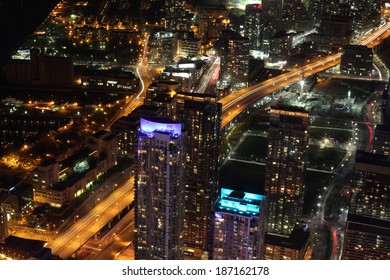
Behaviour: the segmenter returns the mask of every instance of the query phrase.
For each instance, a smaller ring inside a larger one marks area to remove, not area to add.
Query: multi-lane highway
[[[112,117],[105,126],[106,129],[109,129],[115,121],[122,117],[127,115],[133,111],[138,107],[143,104],[143,99],[146,93],[147,87],[153,82],[153,78],[149,70],[148,65],[147,57],[149,36],[148,33],[145,37],[144,42],[142,55],[140,56],[138,64],[134,68],[140,81],[141,86],[140,91],[136,94]]]
[[[100,203],[87,214],[84,216],[66,231],[58,236],[52,243],[47,246],[52,249],[52,253],[58,255],[63,259],[67,259],[79,248],[91,238],[120,212],[126,207],[129,206],[134,199],[134,177],[131,177],[114,192]]]
[[[288,85],[295,83],[304,77],[310,76],[332,67],[340,63],[341,53],[337,53],[307,64],[304,66],[282,74],[255,85],[235,92],[221,99],[223,113],[222,116],[222,127],[224,127],[249,106],[261,98]],[[369,48],[373,48],[379,44],[390,35],[390,23],[387,23],[368,36],[361,39],[359,44],[368,46]]]
[[[216,57],[213,63],[208,70],[207,73],[204,74],[201,79],[198,87],[196,87],[194,91],[198,93],[206,93],[208,88],[215,86],[217,80],[219,76],[220,64],[220,58]]]

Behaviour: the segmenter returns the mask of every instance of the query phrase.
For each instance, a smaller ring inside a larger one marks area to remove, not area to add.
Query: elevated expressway
[[[249,106],[258,100],[284,87],[297,82],[304,77],[310,76],[335,66],[340,63],[341,53],[337,53],[307,64],[301,67],[274,77],[263,82],[235,92],[223,98],[218,102],[222,102],[222,127],[225,127],[229,123]],[[364,45],[370,48],[373,48],[379,44],[390,35],[390,23],[386,23],[371,34],[361,39],[359,44]]]
[[[134,176],[130,178],[108,197],[98,204],[87,214],[74,224],[67,230],[56,237],[52,243],[47,246],[52,249],[52,253],[63,259],[67,259],[98,232],[125,208],[129,206],[134,201]]]

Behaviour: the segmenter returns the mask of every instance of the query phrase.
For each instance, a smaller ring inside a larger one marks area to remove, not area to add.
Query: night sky
[[[59,0],[0,0],[0,34],[1,38],[0,51],[1,55],[0,60],[1,62],[8,57],[13,50],[18,48],[27,36],[33,32],[41,23]]]

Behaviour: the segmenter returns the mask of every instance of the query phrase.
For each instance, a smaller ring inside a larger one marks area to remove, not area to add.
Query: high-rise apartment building
[[[220,141],[221,117],[222,111],[221,104],[211,101],[207,101],[207,95],[199,96],[195,101],[191,97],[197,96],[188,92],[188,95],[182,93],[177,95],[178,101],[184,100],[184,107],[178,106],[178,109],[183,110],[177,114],[182,117],[182,121],[186,134],[186,145],[185,160],[186,164],[185,189],[185,205],[184,242],[187,247],[193,249],[199,249],[204,252],[208,252],[210,257],[212,253],[212,237],[213,233],[212,224],[212,218],[213,204],[217,197],[218,164]]]
[[[380,219],[390,220],[390,162],[387,156],[365,152],[358,150],[356,156],[356,160],[354,170],[354,176],[352,180],[352,192],[349,213],[351,214],[372,217]]]
[[[181,87],[178,82],[170,81],[164,81],[160,80],[153,83],[148,87],[144,101],[144,105],[150,106],[154,106],[162,109],[161,116],[165,118],[176,120],[176,102],[175,98],[176,92],[181,91]]]
[[[229,30],[224,30],[222,33],[220,55],[221,57],[220,80],[222,83],[230,85],[233,91],[246,87],[248,85],[249,77],[249,39],[240,35],[239,33]]]
[[[197,8],[197,13],[199,20],[199,29],[198,33],[199,37],[201,37],[204,42],[210,41],[215,42],[221,34],[222,30],[227,28],[229,22],[228,15],[228,11],[224,5],[198,5]]]
[[[309,140],[308,130],[309,122],[309,113],[298,108],[270,108],[270,122],[267,164],[266,162],[265,190],[268,194],[269,199],[269,203],[267,227],[267,232],[288,236],[301,220],[302,216],[302,211],[306,162]]]
[[[260,4],[248,4],[245,8],[245,35],[249,40],[249,44],[250,54],[255,57],[260,57],[260,51],[262,50],[264,23],[262,16],[262,10]]]
[[[190,11],[186,9],[184,0],[166,0],[165,3],[166,16],[165,19],[165,28],[175,30],[190,30],[191,26],[192,15],[191,15]]]
[[[177,47],[177,37],[172,31],[168,30],[166,31],[161,31],[154,33],[153,37],[151,37],[149,43],[148,47],[150,47],[149,52],[150,52],[149,57],[149,63],[164,64],[170,64],[173,62],[176,55]]]
[[[280,26],[281,26],[281,20],[283,12],[283,6],[284,0],[264,0],[263,2],[262,0],[263,17],[266,24],[267,28],[272,30],[272,32],[274,32],[278,31]]]
[[[357,151],[354,172],[354,176],[352,180],[352,192],[345,234],[342,259],[356,260],[357,259],[389,259],[390,255],[390,163],[388,156],[361,151]]]
[[[355,31],[365,31],[371,28],[380,24],[380,20],[382,1],[380,0],[346,0],[345,2],[350,5],[351,9],[351,13],[353,18],[353,27]]]
[[[255,260],[262,259],[263,255],[266,218],[267,204],[267,196],[258,194],[231,190],[232,189],[222,188],[220,197],[216,200],[214,208],[215,208],[214,221],[215,226],[214,231],[214,249],[213,260]]]
[[[300,31],[308,31],[312,29],[312,22],[306,8],[305,4],[300,0],[283,0],[283,12],[281,20],[282,21],[281,30],[288,30],[286,31],[292,30],[297,32]]]
[[[164,260],[171,259],[183,259],[183,247],[184,195],[184,158],[185,154],[184,145],[184,137],[181,123],[175,122],[169,119],[157,118],[140,118],[140,129],[138,133],[138,158],[135,181],[135,226],[136,230],[135,245],[135,259],[142,259]]]
[[[333,14],[335,14],[335,12],[337,8],[340,3],[340,0],[325,0],[327,1],[321,0],[310,0],[309,7],[309,12],[312,16],[315,23],[319,24],[321,20],[324,15]]]

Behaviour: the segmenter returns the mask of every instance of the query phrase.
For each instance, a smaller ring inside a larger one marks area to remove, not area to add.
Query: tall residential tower
[[[267,196],[253,193],[237,191],[225,188],[222,188],[220,196],[215,203],[215,207],[214,222],[215,226],[214,233],[214,249],[213,260],[258,260],[263,258],[267,204]]]
[[[388,260],[390,257],[390,162],[387,155],[374,154],[362,151],[357,151],[354,172],[354,176],[352,180],[352,193],[345,234],[342,259],[353,260],[381,260]]]
[[[305,174],[307,153],[309,141],[308,129],[309,123],[309,116],[308,112],[295,108],[270,108],[270,124],[267,161],[266,165],[265,190],[268,194],[269,198],[269,206],[267,228],[267,233],[273,233],[288,236],[300,221],[302,217],[302,212]]]
[[[264,26],[264,21],[263,21],[261,5],[259,4],[248,4],[245,8],[245,35],[249,40],[249,46],[250,54],[254,57],[260,57],[260,52],[262,49],[263,38]]]
[[[135,259],[165,260],[172,259],[183,259],[183,253],[184,189],[183,179],[184,175],[184,144],[181,124],[168,119],[158,118],[140,118],[140,129],[138,133],[138,158],[135,182],[135,226],[136,230],[135,245]]]
[[[207,95],[197,97],[193,94],[178,94],[178,101],[184,101],[184,108],[180,104],[176,107],[183,112],[177,112],[182,118],[182,122],[186,132],[186,155],[185,163],[186,167],[185,188],[185,216],[184,242],[186,246],[192,249],[199,249],[204,252],[208,252],[210,257],[212,252],[212,238],[213,234],[212,217],[213,204],[217,197],[218,162],[220,142],[221,116],[222,111],[221,104],[214,101],[207,101]]]

